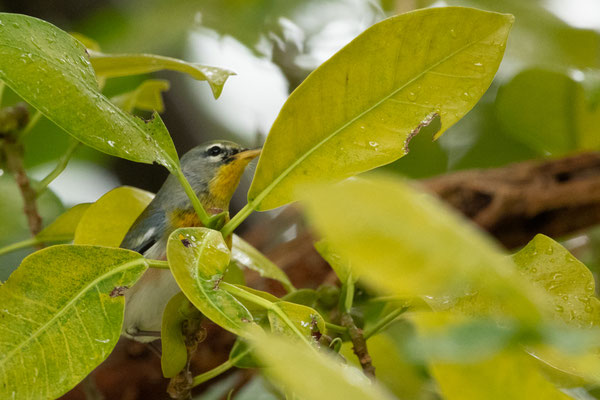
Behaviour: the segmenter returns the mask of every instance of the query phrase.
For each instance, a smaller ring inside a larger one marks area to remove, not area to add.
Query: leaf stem
[[[159,269],[170,269],[168,261],[158,260],[150,259],[146,259],[147,264],[148,262],[149,267]]]
[[[179,168],[174,171],[177,178],[182,186],[190,201],[200,220],[204,226],[210,228],[211,226],[211,221],[209,216],[206,211],[205,211],[196,194],[189,183],[182,170]]]
[[[36,192],[37,196],[41,195],[47,188],[49,184],[59,176],[63,172],[67,165],[74,152],[80,144],[80,142],[74,139],[71,139],[71,142],[65,153],[63,155],[54,169],[45,177],[39,182]]]
[[[0,248],[0,255],[2,255],[18,250],[28,247],[34,246],[43,243],[47,243],[64,242],[71,241],[74,237],[71,235],[66,235],[64,236],[58,236],[42,238],[34,237],[21,241],[10,244],[6,246]]]
[[[227,237],[232,234],[235,229],[254,211],[254,206],[250,203],[248,203],[228,222],[225,224],[221,230],[223,237]]]
[[[25,127],[20,131],[18,136],[21,141],[35,126],[39,121],[42,116],[42,113],[38,110],[37,109],[33,116],[29,119],[29,121]]]
[[[220,287],[234,296],[241,298],[247,301],[262,307],[267,310],[273,312],[278,315],[285,324],[306,344],[312,348],[311,344],[284,312],[275,304],[270,301],[249,292],[237,286],[225,282],[221,282]]]
[[[235,357],[226,361],[220,365],[206,372],[196,376],[193,379],[192,387],[195,387],[223,373],[234,367],[236,362],[244,357],[251,352],[249,348],[239,354]]]
[[[391,324],[395,319],[397,317],[406,311],[408,307],[402,307],[392,311],[384,317],[380,319],[377,323],[364,331],[364,336],[365,340],[369,339],[369,338],[383,330]]]
[[[4,255],[4,254],[24,248],[33,246],[39,243],[40,242],[37,238],[33,237],[33,238],[28,239],[14,243],[11,244],[0,248],[0,255]]]
[[[0,107],[2,104],[2,100],[5,87],[5,83],[4,82],[0,80]]]
[[[343,334],[347,334],[348,332],[348,328],[338,325],[329,322],[325,322],[326,327],[328,331],[332,331],[336,333]]]
[[[375,369],[372,363],[372,359],[369,353],[365,337],[363,333],[362,329],[358,328],[349,312],[343,312],[341,316],[341,321],[342,325],[348,328],[348,332],[353,346],[353,350],[359,361],[365,375],[373,380],[375,379]]]

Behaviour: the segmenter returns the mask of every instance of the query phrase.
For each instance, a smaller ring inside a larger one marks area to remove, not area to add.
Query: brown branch
[[[557,160],[523,162],[496,169],[463,171],[434,178],[423,182],[425,186],[499,240],[507,249],[524,245],[538,233],[543,233],[552,237],[559,237],[576,232],[600,223],[600,153],[585,153]]]
[[[0,136],[3,140],[3,144],[2,148],[8,171],[12,173],[23,197],[24,210],[31,233],[34,237],[41,230],[42,224],[42,220],[37,208],[36,199],[36,192],[31,186],[23,164],[23,149],[22,145],[18,139],[18,131],[27,125],[28,113],[24,104],[18,104],[13,107],[8,107],[0,110]]]
[[[364,338],[362,329],[357,327],[352,317],[349,313],[345,312],[341,315],[340,323],[345,327],[348,328],[348,333],[353,344],[353,350],[359,361],[365,375],[373,380],[375,379],[375,368],[372,363],[372,360],[367,348],[367,344],[365,338]]]

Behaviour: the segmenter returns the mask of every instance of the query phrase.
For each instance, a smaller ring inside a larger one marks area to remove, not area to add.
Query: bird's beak
[[[258,148],[260,149],[250,149],[244,150],[236,154],[235,157],[238,160],[251,160],[259,156],[261,152],[262,149]]]

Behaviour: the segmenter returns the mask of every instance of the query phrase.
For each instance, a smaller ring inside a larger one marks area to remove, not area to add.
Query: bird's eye
[[[207,150],[207,154],[210,156],[216,156],[222,153],[222,148],[218,146],[212,146]]]

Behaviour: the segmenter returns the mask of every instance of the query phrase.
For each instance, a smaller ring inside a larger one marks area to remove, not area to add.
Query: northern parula
[[[260,154],[260,150],[250,150],[230,141],[214,141],[197,146],[185,154],[181,159],[182,170],[206,211],[210,215],[215,215],[228,210],[230,200],[248,163]],[[176,177],[170,174],[151,202],[134,223],[121,243],[120,247],[136,251],[151,259],[165,260],[168,236],[176,229],[183,227],[202,226],[187,196]],[[126,300],[123,335],[141,342],[149,342],[159,338],[163,311],[168,301],[180,290],[169,270],[151,269],[147,270],[137,283],[124,294]]]

